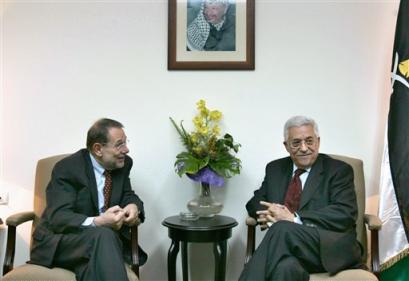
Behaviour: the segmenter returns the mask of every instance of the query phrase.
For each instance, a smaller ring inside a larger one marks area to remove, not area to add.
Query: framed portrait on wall
[[[254,57],[254,34],[255,0],[169,0],[168,21],[168,70],[254,70],[255,66]]]

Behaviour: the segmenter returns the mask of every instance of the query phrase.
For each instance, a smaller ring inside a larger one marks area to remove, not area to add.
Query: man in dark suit
[[[30,263],[51,267],[57,266],[73,270],[76,274],[77,280],[109,280],[124,281],[128,279],[124,263],[130,256],[130,227],[145,219],[143,203],[131,188],[129,176],[132,165],[132,160],[128,155],[127,138],[124,132],[122,124],[114,120],[108,119],[99,119],[89,130],[87,136],[87,149],[82,149],[57,163],[54,168],[46,193],[47,204],[39,224],[33,234],[33,245],[30,257]],[[146,261],[147,255],[141,249],[140,264]]]
[[[354,188],[352,167],[341,161],[333,159],[324,154],[319,154],[320,139],[317,125],[313,119],[302,116],[295,116],[287,121],[284,127],[284,145],[290,156],[270,162],[267,166],[264,180],[260,189],[256,190],[253,196],[246,205],[249,215],[257,219],[262,229],[269,229],[253,256],[244,269],[239,280],[309,281],[309,273],[326,272],[334,274],[343,269],[361,267],[361,247],[356,239],[355,222],[357,215],[357,206]]]

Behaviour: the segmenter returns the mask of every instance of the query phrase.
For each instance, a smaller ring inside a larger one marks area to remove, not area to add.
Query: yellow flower
[[[195,126],[197,129],[203,126],[203,121],[201,117],[200,116],[196,116],[193,118],[193,122]]]
[[[222,114],[221,112],[217,110],[212,110],[214,111],[211,111],[209,116],[210,118],[210,120],[214,121],[218,121],[222,118]]]
[[[203,135],[207,135],[208,133],[208,127],[206,126],[204,126],[200,128],[199,127],[198,132]]]
[[[201,154],[202,150],[201,147],[194,147],[193,150],[196,154]]]
[[[208,117],[209,111],[205,106],[204,108],[200,109],[200,113],[201,117],[206,119]]]
[[[196,103],[198,111],[199,110],[201,110],[206,107],[206,103],[205,101],[201,99],[202,100],[200,100]]]
[[[198,141],[198,135],[194,133],[191,135],[191,139],[194,144],[196,144]]]
[[[209,113],[209,111],[206,107],[206,102],[204,100],[200,100],[195,104],[197,104],[197,108],[200,113],[200,116],[204,118],[208,118],[207,117]]]
[[[215,125],[212,129],[212,133],[217,136],[220,135],[220,131],[221,131],[219,126]]]

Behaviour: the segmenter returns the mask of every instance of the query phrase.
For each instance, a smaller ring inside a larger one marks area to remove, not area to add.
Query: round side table
[[[176,260],[179,250],[179,246],[181,243],[182,253],[182,264],[183,280],[188,281],[188,259],[187,246],[188,242],[203,243],[212,242],[215,261],[215,281],[225,281],[227,241],[232,236],[232,228],[238,225],[237,221],[233,218],[226,216],[217,215],[211,218],[200,218],[194,221],[183,220],[178,216],[168,217],[161,223],[168,228],[168,235],[172,241],[168,253],[168,281],[176,281]]]

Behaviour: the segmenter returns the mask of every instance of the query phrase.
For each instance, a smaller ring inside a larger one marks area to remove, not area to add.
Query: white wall
[[[223,214],[234,217],[240,223],[229,242],[227,280],[236,280],[242,268],[245,246],[245,203],[262,181],[265,164],[270,160],[286,155],[282,143],[282,125],[288,117],[297,114],[311,115],[319,123],[321,132],[321,151],[346,155],[364,159],[368,199],[375,198],[378,191],[380,164],[388,102],[390,64],[398,1],[290,1],[258,0],[256,4],[256,71],[167,71],[167,0],[92,1],[23,1],[1,1],[1,108],[1,190],[10,191],[10,206],[0,206],[0,217],[31,208],[35,164],[38,159],[55,154],[72,152],[84,146],[87,128],[99,117],[111,117],[124,123],[130,141],[130,151],[135,163],[131,176],[134,189],[145,200],[147,221],[140,229],[140,242],[150,255],[149,261],[141,270],[142,280],[166,280],[166,256],[170,241],[161,222],[165,217],[179,213],[199,188],[185,177],[180,179],[173,171],[175,156],[183,148],[167,117],[171,116],[188,124],[195,113],[195,102],[202,98],[225,114],[224,127],[243,145],[239,155],[243,163],[242,174],[228,181],[227,187],[215,191],[217,197],[225,202]],[[204,253],[210,266],[193,266],[192,280],[210,280],[214,277],[210,245],[193,245],[192,261],[198,261],[198,252]],[[29,224],[18,232],[16,265],[28,260]],[[5,230],[0,228],[0,245],[4,242]],[[376,203],[369,208],[376,212]]]

